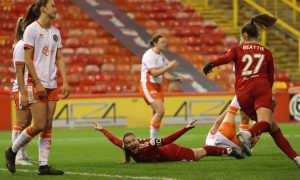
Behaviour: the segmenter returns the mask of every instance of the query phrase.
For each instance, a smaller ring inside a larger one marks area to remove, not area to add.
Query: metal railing
[[[233,27],[236,28],[238,27],[238,20],[239,4],[240,2],[244,2],[246,3],[256,10],[261,13],[268,14],[277,18],[277,23],[280,27],[288,32],[288,33],[292,35],[290,36],[296,38],[297,42],[297,51],[298,55],[297,59],[298,63],[298,70],[300,73],[300,31],[296,28],[295,27],[296,24],[300,26],[300,24],[298,21],[298,13],[300,13],[300,7],[297,3],[297,0],[272,0],[274,1],[268,0],[232,0],[233,11],[232,15]],[[279,12],[283,5],[290,9],[290,13],[285,13],[291,15],[290,21],[286,18],[279,16]],[[261,39],[261,43],[262,45],[266,45],[266,34],[264,30],[262,33]],[[213,0],[205,0],[205,7],[209,7],[210,5],[210,1],[212,2]]]

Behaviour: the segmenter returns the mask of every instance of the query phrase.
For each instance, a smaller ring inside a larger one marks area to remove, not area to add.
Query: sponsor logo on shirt
[[[48,46],[45,46],[42,51],[45,56],[49,56],[50,54],[54,53],[54,50],[49,49]]]

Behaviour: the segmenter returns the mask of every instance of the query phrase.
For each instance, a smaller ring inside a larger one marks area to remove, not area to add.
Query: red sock
[[[206,146],[202,147],[204,148],[206,152],[206,156],[220,156],[227,155],[228,153],[227,148],[222,147],[218,146]]]
[[[277,146],[292,160],[294,160],[294,158],[298,156],[298,155],[291,146],[287,140],[283,135],[280,128],[279,129],[272,133],[269,134],[273,137],[273,138]]]
[[[258,136],[262,133],[265,132],[269,132],[271,131],[271,127],[270,124],[264,121],[261,121],[256,123],[248,130],[251,134],[253,136],[251,137]]]

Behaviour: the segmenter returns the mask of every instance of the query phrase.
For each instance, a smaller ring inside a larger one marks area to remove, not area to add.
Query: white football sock
[[[23,131],[17,130],[14,129],[19,128],[15,126],[12,131],[12,143],[14,143],[14,142],[18,137],[21,133]],[[23,158],[22,153],[23,148],[19,148],[21,149],[17,152],[16,159],[17,160],[22,159]]]
[[[48,138],[39,137],[39,164],[40,166],[44,166],[48,164],[49,154],[50,154],[51,142],[51,138],[52,137]]]
[[[28,134],[27,131],[27,130],[29,127],[25,129],[24,129],[18,137],[14,142],[12,146],[12,151],[16,153],[19,150],[24,146],[30,142],[33,138],[33,137]]]
[[[151,139],[158,138],[158,135],[159,129],[158,129],[151,127],[150,128],[150,137]]]

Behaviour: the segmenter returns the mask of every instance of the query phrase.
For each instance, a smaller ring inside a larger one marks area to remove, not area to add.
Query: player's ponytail
[[[14,41],[14,45],[20,40],[23,38],[23,34],[24,32],[22,28],[23,17],[19,17],[17,21],[17,23],[15,31]]]
[[[36,4],[34,3],[30,5],[28,9],[25,17],[22,24],[22,30],[25,31],[26,27],[36,20],[37,20],[39,16],[37,14],[35,11],[35,8]]]
[[[37,0],[36,2],[30,5],[27,11],[27,13],[24,19],[22,27],[24,31],[26,27],[30,24],[35,21],[39,18],[41,14],[41,10],[40,10],[43,5],[45,8],[48,2],[48,0]]]
[[[250,38],[258,38],[259,34],[258,29],[258,27],[264,30],[269,28],[275,24],[276,20],[276,18],[274,17],[272,17],[266,14],[261,14],[259,15],[253,16],[250,23],[245,24],[242,28],[241,33],[245,33],[246,32]]]
[[[149,41],[149,44],[151,48],[155,46],[153,45],[158,42],[160,38],[164,37],[164,36],[160,34],[158,34],[154,35]]]
[[[275,24],[275,23],[277,19],[274,17],[272,17],[266,14],[260,14],[262,15],[257,15],[253,17],[252,18],[251,22],[252,22],[259,26],[263,29],[267,29]]]

